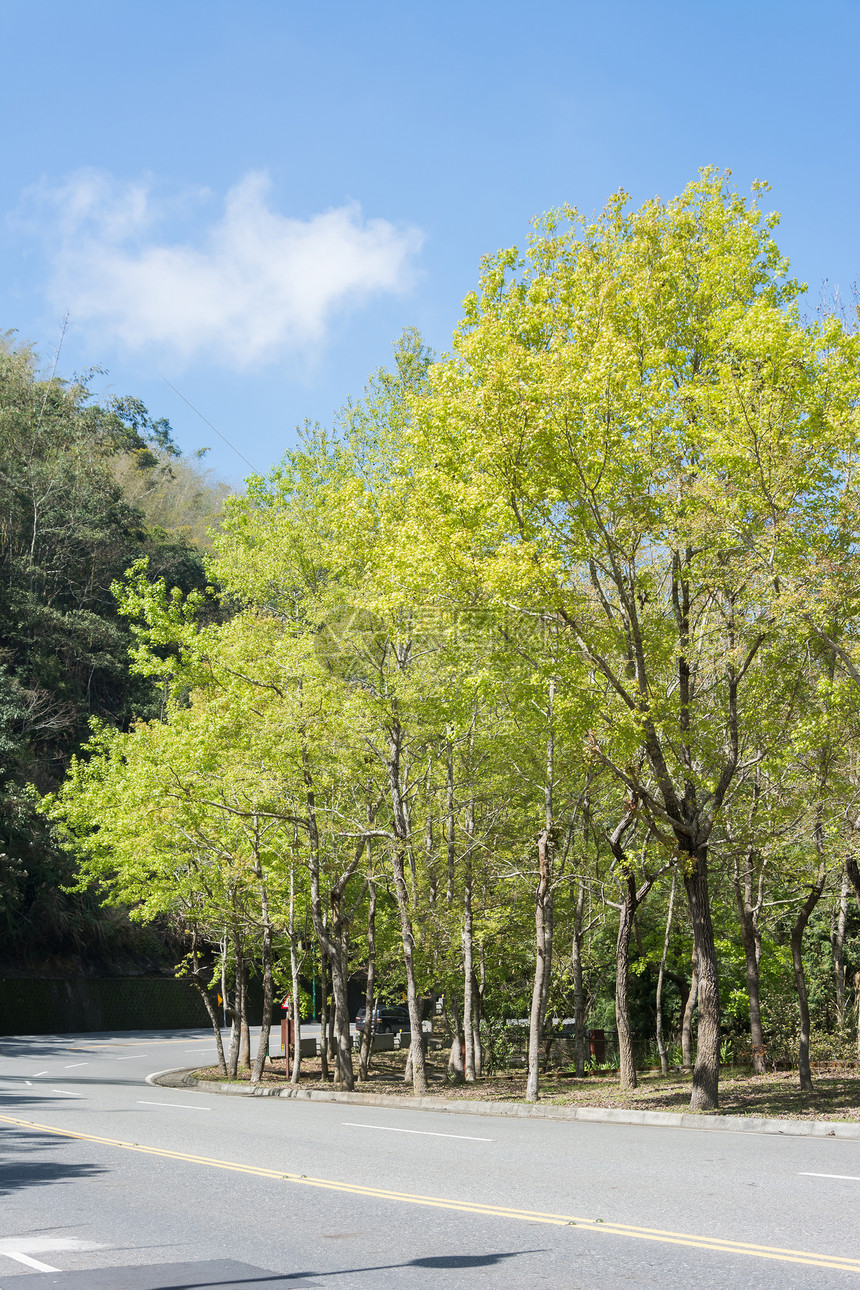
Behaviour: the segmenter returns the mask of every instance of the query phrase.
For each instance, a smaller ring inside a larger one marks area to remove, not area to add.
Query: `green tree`
[[[766,720],[782,694],[777,666],[779,569],[827,508],[843,448],[853,453],[856,382],[855,347],[835,321],[806,323],[797,309],[798,284],[788,278],[772,234],[777,219],[759,211],[760,186],[748,203],[710,170],[671,202],[653,201],[631,213],[621,193],[592,224],[567,209],[541,223],[525,258],[512,249],[490,258],[455,339],[455,356],[430,371],[431,392],[417,411],[425,559],[471,569],[498,602],[563,623],[587,663],[606,680],[606,701],[593,723],[594,753],[633,795],[652,828],[680,861],[697,949],[699,1026],[692,1106],[706,1110],[717,1106],[720,1039],[720,997],[709,882],[709,843],[736,781],[746,773],[744,753],[748,724]]]
[[[186,590],[206,584],[200,556],[183,537],[151,530],[114,478],[114,465],[126,453],[175,452],[166,421],[153,421],[138,400],[116,400],[99,407],[84,384],[41,379],[31,352],[0,343],[0,694],[0,849],[5,854],[1,884],[8,952],[22,957],[95,948],[99,909],[63,890],[73,877],[36,810],[39,794],[58,785],[71,755],[87,737],[92,716],[122,727],[140,713],[157,710],[158,698],[150,685],[129,674],[129,634],[111,593],[111,585],[137,557],[148,555],[153,571]]]

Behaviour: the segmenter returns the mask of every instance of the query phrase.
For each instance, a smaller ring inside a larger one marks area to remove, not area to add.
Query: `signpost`
[[[291,999],[289,995],[283,1001],[281,1006],[284,1014],[281,1023],[281,1036],[285,1060],[285,1074],[288,1079],[291,1073],[290,1054],[293,1043],[293,1021]]]

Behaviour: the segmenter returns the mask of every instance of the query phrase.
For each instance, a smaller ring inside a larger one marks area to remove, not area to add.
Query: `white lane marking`
[[[47,1070],[36,1073],[33,1078],[38,1078],[38,1077],[49,1073]]]
[[[363,1123],[353,1122],[341,1122],[348,1127],[358,1127],[382,1131],[404,1133],[425,1136],[430,1136],[487,1142],[492,1142],[493,1139],[468,1135],[458,1135],[426,1131],[422,1131]]]
[[[138,1057],[143,1058],[148,1056],[148,1054],[135,1054],[135,1055],[117,1058],[114,1060],[121,1061],[130,1060],[134,1060],[138,1058]]]
[[[30,1267],[38,1271],[49,1272],[59,1272],[60,1269],[32,1258],[28,1255],[10,1250],[1,1251],[4,1256]]]
[[[834,1179],[856,1181],[860,1182],[860,1176],[842,1175],[801,1171],[799,1176],[807,1176]]]
[[[86,1061],[82,1063],[77,1063],[71,1064],[66,1066],[65,1069],[72,1069],[88,1064]]]
[[[25,1085],[29,1087],[32,1087],[32,1081],[26,1080],[25,1081]]]
[[[84,1095],[74,1092],[69,1092],[64,1090],[52,1089],[51,1092],[57,1094],[68,1096],[77,1097],[83,1097]]]
[[[159,1101],[154,1101],[138,1100],[136,1104],[146,1105],[176,1107],[186,1109],[190,1109],[210,1111],[213,1108],[206,1106],[198,1106],[187,1104],[180,1104],[166,1103]]]

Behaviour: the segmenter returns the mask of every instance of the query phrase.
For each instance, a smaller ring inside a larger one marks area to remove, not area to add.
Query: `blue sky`
[[[706,163],[730,168],[740,189],[759,177],[773,184],[770,206],[783,212],[779,240],[815,304],[825,279],[847,295],[860,274],[856,68],[860,43],[859,0],[711,2],[508,3],[503,0],[415,5],[385,0],[357,4],[198,0],[0,2],[0,73],[4,134],[0,187],[0,330],[14,327],[50,367],[64,315],[70,316],[57,369],[65,375],[98,365],[95,390],[141,396],[156,416],[168,416],[184,451],[210,445],[213,468],[236,482],[248,469],[165,382],[190,399],[257,469],[266,470],[295,442],[295,428],[307,418],[330,423],[347,396],[359,394],[369,371],[389,361],[391,344],[405,326],[418,326],[430,346],[444,351],[484,253],[526,240],[530,218],[566,200],[592,213],[620,186],[636,200],[676,194]]]

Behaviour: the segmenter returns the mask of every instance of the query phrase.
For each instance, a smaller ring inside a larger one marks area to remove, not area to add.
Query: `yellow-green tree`
[[[855,459],[856,348],[836,320],[810,324],[798,310],[799,291],[773,239],[776,218],[760,212],[761,185],[747,202],[716,172],[706,171],[675,200],[655,200],[632,212],[620,193],[592,223],[568,208],[541,222],[525,256],[512,249],[487,259],[478,291],[468,298],[453,357],[430,370],[430,392],[416,411],[415,451],[422,477],[422,558],[470,572],[497,602],[562,624],[585,662],[606,681],[605,699],[593,713],[591,740],[595,756],[625,785],[638,812],[681,866],[697,949],[699,1026],[692,1106],[704,1110],[717,1106],[720,1038],[719,984],[709,885],[709,842],[737,780],[747,772],[748,730],[769,719],[780,701],[781,573],[810,529],[821,524],[846,459]]]

